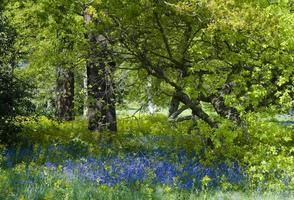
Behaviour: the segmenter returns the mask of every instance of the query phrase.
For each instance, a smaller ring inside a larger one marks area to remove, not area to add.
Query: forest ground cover
[[[120,118],[119,123],[119,131],[116,135],[91,132],[87,130],[85,120],[81,119],[71,122],[62,123],[43,117],[24,121],[22,134],[23,142],[13,147],[2,148],[1,153],[0,183],[1,199],[293,199],[293,175],[292,156],[282,151],[287,145],[281,146],[275,143],[269,144],[267,139],[259,137],[260,146],[255,144],[255,149],[246,148],[247,152],[232,153],[238,150],[238,146],[229,142],[231,150],[226,149],[227,155],[222,154],[221,148],[228,148],[225,143],[213,150],[204,148],[199,137],[202,131],[210,131],[203,127],[197,132],[189,134],[183,134],[190,124],[186,122],[177,125],[167,122],[166,117],[159,114],[151,116],[145,114]],[[291,124],[287,126],[280,124],[293,120],[288,116],[284,117],[278,116],[279,121],[267,120],[259,124],[264,132],[268,134],[274,134],[275,128],[279,128],[282,137],[293,137],[293,128]],[[270,150],[270,148],[273,152],[265,157],[261,152]],[[258,126],[253,128],[254,132],[259,132]],[[272,150],[279,146],[280,150],[275,152]],[[250,161],[245,161],[246,155]]]

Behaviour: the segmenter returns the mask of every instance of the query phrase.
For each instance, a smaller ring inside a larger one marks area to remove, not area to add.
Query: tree
[[[74,109],[74,73],[72,69],[68,69],[64,67],[57,67],[56,93],[56,114],[58,118],[58,119],[67,121],[74,120],[75,116]]]
[[[48,5],[44,6],[47,10],[48,18],[52,17],[55,23],[52,23],[50,28],[55,31],[55,36],[58,42],[57,47],[57,53],[59,52],[66,55],[65,57],[57,59],[56,66],[56,114],[58,119],[67,121],[74,120],[75,116],[74,107],[74,90],[75,86],[74,63],[75,61],[71,59],[70,55],[67,54],[74,50],[74,43],[77,42],[73,40],[75,33],[73,33],[73,28],[68,26],[69,21],[72,20],[74,21],[74,13],[71,13],[71,10],[66,7],[72,5],[65,1],[66,2],[56,2],[52,5]]]
[[[108,38],[105,35],[106,30],[105,29],[104,24],[101,25],[97,16],[96,10],[90,5],[85,11],[85,16],[84,14],[85,22],[89,28],[87,37],[89,46],[87,58],[87,83],[88,107],[88,127],[90,130],[103,131],[108,130],[113,132],[117,131],[116,119],[115,100],[115,89],[113,79],[113,73],[116,64],[113,59],[111,53],[108,48],[109,42]],[[100,27],[101,32],[96,26]],[[94,30],[93,27],[96,27]]]
[[[134,66],[145,70],[148,74],[161,80],[162,92],[172,98],[171,116],[176,116],[184,110],[189,108],[192,112],[190,119],[201,119],[214,128],[218,127],[219,119],[205,111],[203,107],[204,102],[212,106],[219,117],[230,119],[240,126],[244,120],[242,116],[248,112],[261,110],[276,106],[282,106],[293,97],[293,43],[291,37],[293,30],[293,15],[287,6],[279,4],[272,5],[265,1],[260,3],[233,1],[178,1],[174,0],[166,1],[131,1],[108,1],[111,8],[112,19],[116,26],[117,36],[120,42],[121,53],[128,55]],[[179,100],[183,106],[179,108]]]
[[[45,109],[48,109],[48,105],[53,108],[56,117],[61,120],[73,120],[75,116],[74,102],[75,80],[74,76],[79,73],[79,69],[82,65],[82,50],[79,45],[83,44],[84,37],[82,15],[79,19],[76,13],[79,9],[78,2],[64,1],[58,1],[54,2],[44,1],[37,2],[31,1],[11,1],[9,5],[12,22],[20,36],[17,42],[17,47],[22,53],[22,58],[28,61],[29,65],[24,71],[27,75],[29,79],[33,79],[38,87],[40,102],[36,102],[42,107],[45,103]],[[43,102],[45,98],[47,102]]]
[[[63,0],[61,1],[42,1],[38,2],[30,1],[16,1],[10,4],[15,25],[20,33],[23,37],[19,41],[19,47],[23,49],[30,63],[31,72],[36,73],[41,68],[46,67],[41,76],[49,74],[52,78],[47,86],[44,90],[46,95],[50,94],[47,88],[52,88],[52,79],[55,83],[55,102],[56,116],[62,120],[70,120],[74,118],[74,97],[78,100],[77,95],[86,95],[85,102],[88,111],[89,129],[98,131],[107,130],[116,131],[116,124],[114,86],[112,78],[112,73],[114,69],[115,63],[104,44],[106,40],[102,39],[106,28],[101,28],[106,24],[100,24],[97,19],[92,15],[97,15],[93,6],[96,1],[75,1]],[[79,76],[84,73],[85,67],[87,72],[86,93],[75,92],[74,85],[75,80],[74,75]],[[85,14],[90,17],[91,23],[85,23]],[[99,28],[93,26],[93,24],[99,24]],[[54,97],[51,95],[50,100]],[[32,74],[28,76],[32,77]]]

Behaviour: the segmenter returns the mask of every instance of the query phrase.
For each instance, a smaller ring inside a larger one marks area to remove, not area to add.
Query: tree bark
[[[59,119],[63,121],[69,121],[74,120],[74,73],[71,69],[60,66],[58,66],[57,69],[56,91],[56,114],[58,118]]]
[[[110,52],[109,54],[107,47],[109,42],[103,35],[94,33],[91,29],[88,33],[89,50],[86,67],[87,71],[87,75],[88,113],[88,129],[94,131],[109,131],[116,132],[117,130],[116,114],[115,101],[115,87],[112,76],[116,64],[112,59],[109,63]],[[85,13],[84,19],[86,23],[90,22],[92,18],[90,14]]]
[[[178,117],[177,116],[173,117],[173,114],[177,112],[179,108],[180,102],[178,98],[174,95],[173,94],[169,107],[169,112],[168,116],[172,118]]]
[[[201,108],[200,102],[191,100],[188,95],[181,91],[177,91],[176,95],[179,100],[185,105],[189,107],[192,111],[192,114],[198,117],[204,121],[210,126],[213,128],[217,128],[218,126],[218,124],[210,118],[208,114]]]
[[[83,80],[84,96],[83,112],[83,117],[86,118],[87,118],[88,114],[88,93],[87,84],[88,80],[87,75],[87,68],[85,68]]]
[[[241,123],[241,119],[239,113],[235,108],[226,106],[224,102],[224,98],[221,96],[216,96],[211,99],[211,102],[214,107],[216,112],[221,116],[229,119],[239,124]]]
[[[212,95],[210,98],[211,103],[213,106],[216,112],[221,116],[231,120],[239,124],[242,122],[239,112],[233,107],[226,106],[225,103],[224,96],[230,93],[233,87],[234,87],[234,83],[232,82],[227,82],[229,83],[225,83],[219,91],[217,95]]]
[[[87,64],[87,75],[88,79],[87,83],[88,87],[88,126],[89,130],[98,131],[105,131],[109,130],[114,132],[117,131],[115,102],[114,89],[113,81],[111,79],[111,74],[110,74],[107,66],[103,63],[97,63],[89,61]]]

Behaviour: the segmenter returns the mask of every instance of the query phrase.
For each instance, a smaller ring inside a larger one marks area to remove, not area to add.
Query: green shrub
[[[248,124],[241,126],[237,126],[231,122],[226,120],[223,121],[218,129],[214,130],[210,129],[203,123],[200,127],[200,133],[203,132],[210,134],[214,145],[214,149],[207,149],[205,157],[205,162],[209,163],[214,162],[221,162],[225,161],[232,162],[236,162],[242,165],[246,172],[249,184],[248,185],[251,189],[256,188],[267,190],[294,190],[294,164],[293,149],[293,127],[286,127],[272,120],[265,120],[270,118],[268,115],[263,115],[250,113],[245,116]]]

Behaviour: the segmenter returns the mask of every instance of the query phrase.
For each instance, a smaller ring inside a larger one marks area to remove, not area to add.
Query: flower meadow
[[[172,187],[174,186],[186,190],[196,189],[200,190],[203,186],[203,178],[208,176],[209,180],[205,186],[212,188],[218,186],[224,179],[228,181],[228,183],[240,185],[244,182],[245,176],[242,172],[241,167],[236,163],[234,163],[230,166],[224,163],[214,167],[206,167],[200,164],[194,155],[188,155],[186,152],[182,151],[178,153],[169,152],[162,150],[156,150],[151,152],[145,152],[129,153],[122,155],[107,157],[84,157],[75,160],[71,159],[64,160],[60,162],[54,162],[46,161],[43,166],[52,171],[60,171],[69,179],[73,179],[77,178],[81,180],[109,186],[115,186],[123,183],[129,187],[138,183],[148,183],[152,185],[161,184]],[[8,150],[6,153],[7,160],[4,162],[4,166],[11,167],[14,162],[8,158],[15,158],[15,152]],[[18,156],[21,156],[17,159],[24,160],[20,157],[27,157],[32,156],[33,152],[31,150],[21,149]],[[30,174],[31,173],[30,162],[23,162],[21,164],[26,166],[26,173]],[[61,147],[49,147],[50,151],[60,151]],[[42,155],[37,155],[34,159],[33,163],[37,162],[38,158],[37,157]],[[45,160],[52,160],[48,156]]]
[[[122,122],[121,128],[123,131],[116,136],[109,134],[102,135],[85,132],[82,128],[84,122],[80,121],[69,124],[59,124],[48,119],[44,119],[24,125],[28,128],[23,134],[24,138],[22,145],[1,147],[0,190],[0,199],[293,199],[293,170],[291,156],[284,157],[278,153],[274,160],[280,159],[278,164],[270,160],[258,162],[258,155],[252,156],[253,163],[245,162],[232,154],[233,158],[221,156],[219,148],[212,150],[200,145],[193,135],[176,135],[183,127],[170,127],[161,123],[159,116],[155,122],[147,118],[140,126],[141,134],[135,126],[126,121]],[[159,134],[156,127],[169,132],[169,134]],[[132,128],[136,133],[129,133]],[[244,157],[249,155],[244,152]],[[218,155],[213,158],[212,154]],[[237,147],[233,150],[237,152]]]

